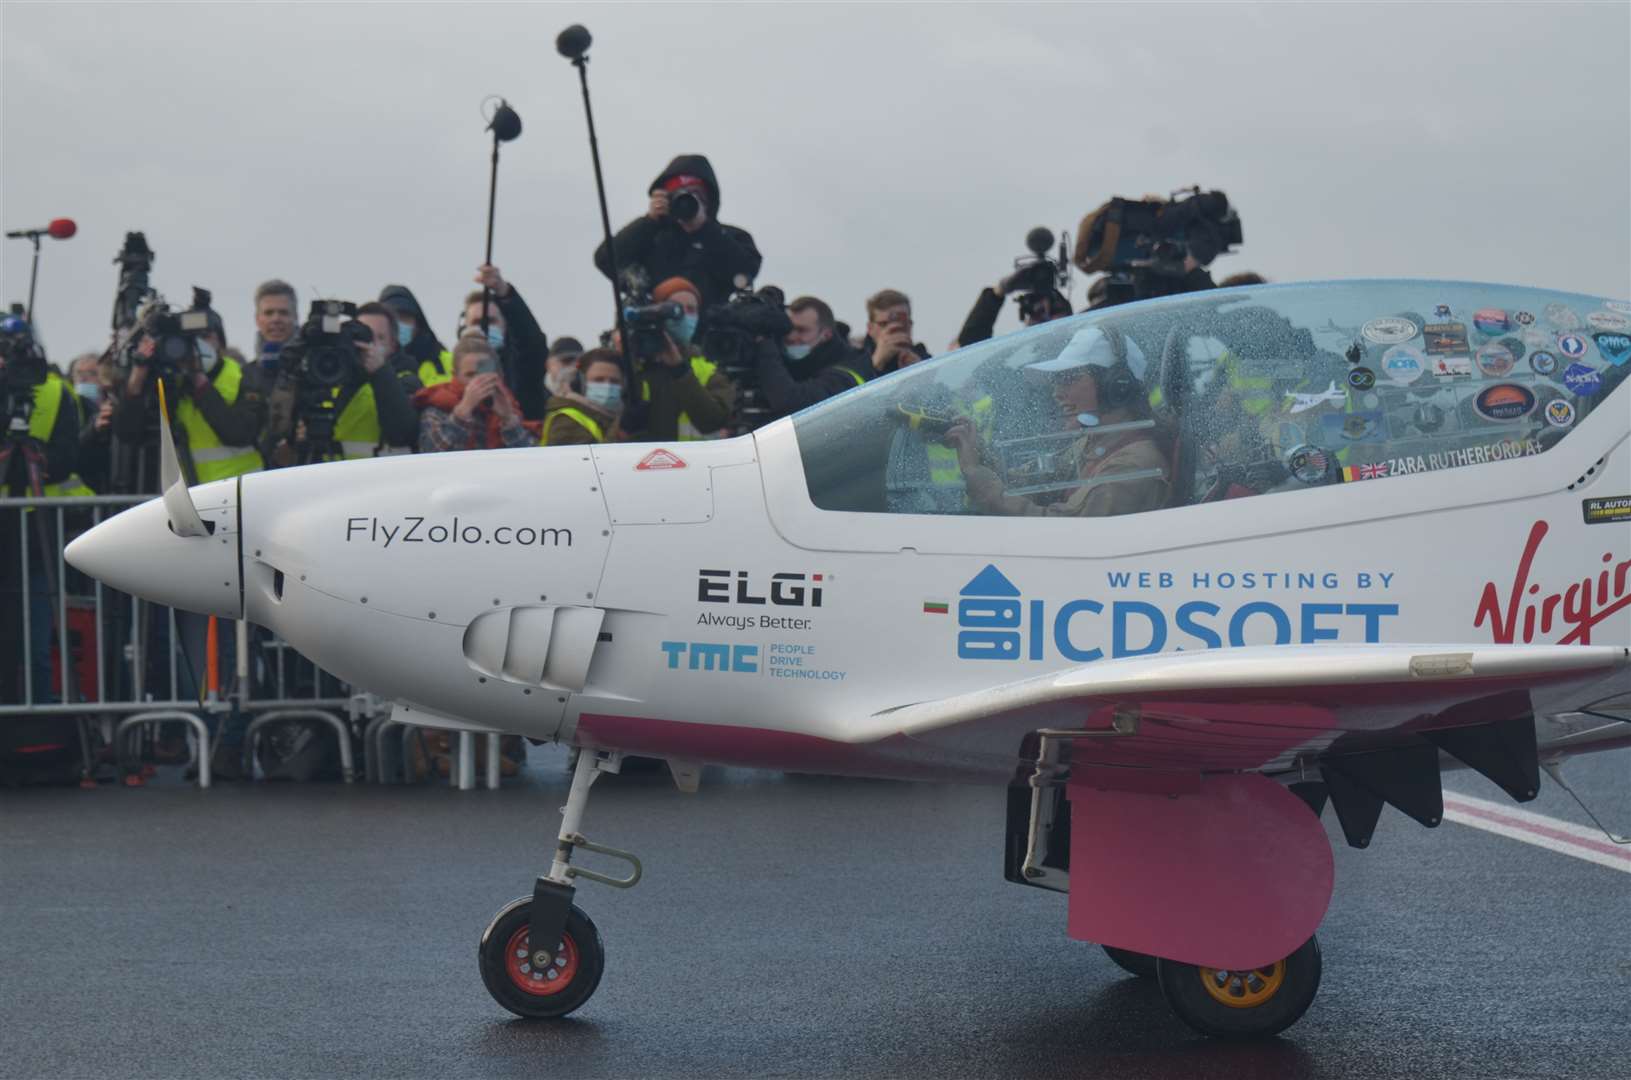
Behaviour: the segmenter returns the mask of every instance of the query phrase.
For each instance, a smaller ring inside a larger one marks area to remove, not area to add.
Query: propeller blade
[[[158,381],[158,392],[161,421],[161,462],[160,483],[171,529],[175,535],[183,537],[208,536],[210,531],[199,515],[191,499],[189,489],[181,470],[170,427],[163,379]]]

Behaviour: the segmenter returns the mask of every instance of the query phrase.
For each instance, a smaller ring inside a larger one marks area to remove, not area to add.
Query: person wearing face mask
[[[553,339],[546,360],[544,387],[546,399],[546,415],[549,408],[547,398],[570,392],[580,379],[581,372],[580,359],[584,352],[583,346],[576,338],[565,336]]]
[[[104,378],[104,367],[100,354],[87,352],[75,358],[69,366],[69,377],[80,404],[81,425],[79,435],[78,473],[89,490],[99,492],[110,491],[110,475],[111,423],[115,399],[109,388],[111,383]]]
[[[394,361],[400,370],[411,371],[422,387],[449,381],[453,376],[452,354],[445,349],[431,328],[418,301],[410,289],[402,285],[387,285],[381,291],[378,302],[390,309],[395,320],[398,350]]]
[[[763,338],[757,343],[755,356],[760,388],[770,409],[769,419],[776,419],[865,383],[870,366],[867,359],[838,334],[832,307],[818,298],[802,295],[786,306],[792,328],[780,342]]]
[[[620,440],[622,436],[618,423],[623,407],[624,380],[621,356],[614,349],[598,348],[583,354],[579,368],[581,372],[581,389],[570,387],[555,392],[549,401],[541,432],[541,446],[582,445]]]
[[[494,265],[485,264],[478,268],[475,279],[485,290],[471,292],[466,298],[459,325],[461,337],[465,331],[482,328],[485,298],[486,336],[499,358],[501,370],[520,404],[524,418],[531,421],[542,420],[546,402],[543,383],[549,349],[548,339],[519,292]]]
[[[726,302],[740,277],[750,282],[757,276],[763,259],[747,231],[719,223],[720,187],[710,161],[703,155],[679,155],[648,186],[648,211],[625,226],[612,240],[618,272],[641,266],[648,281],[659,281],[679,275],[695,283],[703,308]],[[603,240],[594,255],[595,266],[610,279],[613,273],[612,260]]]
[[[356,321],[369,331],[367,341],[353,341],[357,362],[339,384],[322,388],[331,402],[333,421],[328,440],[320,446],[308,441],[308,428],[299,413],[303,406],[300,364],[292,361],[268,394],[269,418],[264,431],[263,453],[270,467],[276,468],[325,460],[347,460],[401,453],[415,444],[418,420],[410,395],[418,389],[416,377],[399,369],[392,361],[398,352],[394,317],[389,307],[372,301],[357,308]],[[310,332],[309,327],[289,345],[290,354],[299,355],[309,346],[302,336]]]
[[[256,365],[244,366],[225,355],[224,325],[213,309],[194,307],[207,313],[208,329],[194,338],[192,352],[177,364],[180,379],[165,388],[169,399],[171,425],[184,475],[192,485],[260,471],[265,465],[257,446],[267,415],[266,393]],[[135,451],[142,475],[119,479],[122,484],[133,483],[132,493],[158,492],[157,395],[150,382],[158,341],[144,331],[136,347],[132,366],[110,418],[113,437]]]
[[[696,342],[700,307],[700,293],[696,285],[684,277],[673,277],[661,282],[651,291],[654,303],[675,303],[682,313],[663,326],[663,348],[656,356],[638,363],[636,379],[641,419],[639,430],[630,432],[631,436],[646,441],[699,440],[720,431],[729,421],[736,402],[736,388],[717,366],[702,354]]]
[[[1093,517],[1136,513],[1160,508],[1167,500],[1171,473],[1159,430],[1152,420],[1145,379],[1148,364],[1138,345],[1110,326],[1094,326],[1076,333],[1056,357],[1030,364],[1025,371],[1051,379],[1052,396],[1060,408],[1065,432],[1077,434],[1071,448],[1076,463],[1074,487],[1062,501],[1042,502],[1005,492],[1002,479],[984,459],[979,439],[968,421],[957,421],[945,432],[944,443],[955,450],[967,487],[968,503],[976,513],[995,515]]]

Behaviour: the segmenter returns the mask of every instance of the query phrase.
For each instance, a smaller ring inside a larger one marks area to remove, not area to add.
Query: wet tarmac
[[[1326,964],[1320,995],[1305,1018],[1276,1041],[1236,1046],[1200,1039],[1170,1014],[1156,986],[1126,976],[1095,948],[1064,937],[1065,898],[1001,880],[1002,791],[708,769],[698,795],[680,795],[663,773],[605,778],[593,792],[585,832],[643,856],[646,880],[628,893],[585,884],[578,896],[605,938],[608,965],[598,995],[567,1021],[515,1021],[488,998],[475,965],[478,937],[493,913],[545,868],[567,782],[561,750],[536,750],[524,778],[499,792],[327,785],[226,785],[201,793],[168,769],[146,788],[0,790],[0,1077],[933,1076],[1275,1077],[1627,1077],[1631,1066],[1631,875],[1453,823],[1428,831],[1389,809],[1369,851],[1337,846],[1337,893],[1320,935]],[[1631,753],[1620,751],[1573,762],[1568,776],[1621,831],[1631,831]],[[1529,810],[1584,823],[1571,801],[1550,784]],[[1475,775],[1454,774],[1446,788],[1495,800],[1505,797]]]

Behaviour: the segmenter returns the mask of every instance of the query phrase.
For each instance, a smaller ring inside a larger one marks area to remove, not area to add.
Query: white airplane
[[[69,562],[115,587],[160,603],[265,625],[338,676],[388,698],[406,721],[512,732],[580,747],[550,871],[497,914],[480,939],[480,973],[496,1001],[522,1017],[560,1017],[585,1003],[600,981],[605,953],[594,923],[573,903],[576,878],[632,885],[639,861],[581,835],[590,784],[630,754],[668,758],[681,789],[695,790],[702,763],[1005,786],[1010,796],[1001,847],[1009,881],[1067,892],[1067,932],[1158,981],[1177,1015],[1202,1033],[1258,1037],[1290,1026],[1312,1002],[1322,971],[1315,933],[1332,895],[1333,855],[1318,814],[1329,801],[1348,844],[1366,847],[1384,803],[1431,827],[1442,819],[1441,766],[1470,766],[1523,802],[1536,796],[1540,773],[1576,753],[1631,746],[1631,386],[1631,304],[1497,285],[1380,280],[1222,290],[1098,311],[989,341],[909,368],[734,440],[393,457],[260,473],[187,488],[167,441],[165,495],[103,523],[67,547]],[[1493,341],[1517,359],[1500,378],[1456,362]],[[628,860],[621,879],[572,864],[580,848]],[[1315,409],[1297,411],[1297,394],[1334,382],[1347,389]]]

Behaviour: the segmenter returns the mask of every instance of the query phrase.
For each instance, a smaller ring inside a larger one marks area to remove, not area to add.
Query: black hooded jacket
[[[751,282],[760,269],[762,258],[749,232],[717,221],[721,201],[718,181],[708,159],[701,155],[679,155],[651,183],[647,193],[658,191],[669,178],[681,175],[695,176],[703,181],[708,197],[708,220],[696,233],[688,233],[671,220],[654,221],[644,214],[628,224],[614,238],[613,243],[619,272],[636,263],[644,267],[652,286],[676,274],[694,282],[702,292],[701,301],[704,306],[725,302],[734,289],[734,277],[744,274]],[[604,242],[596,249],[595,264],[604,275],[612,276],[611,262]]]
[[[415,366],[428,360],[435,360],[445,349],[432,330],[423,309],[410,289],[402,285],[387,285],[382,289],[378,299],[380,303],[392,308],[406,310],[414,316],[416,323],[414,336],[402,351],[412,358]]]

